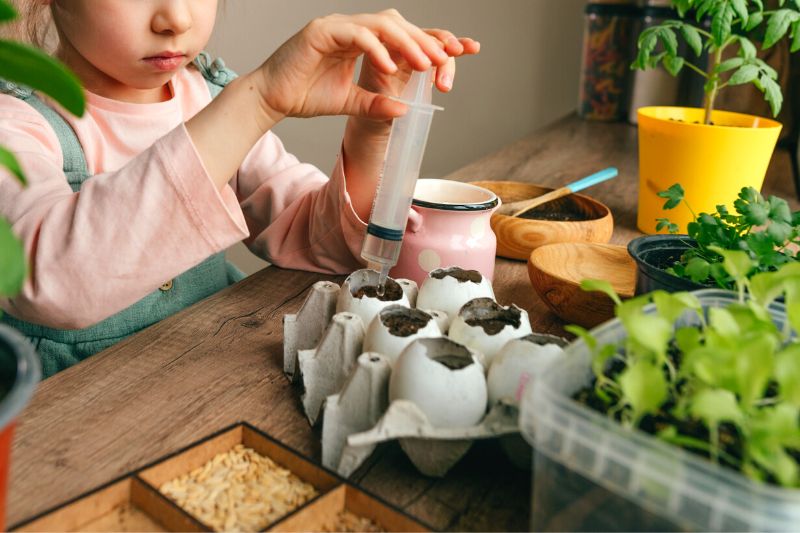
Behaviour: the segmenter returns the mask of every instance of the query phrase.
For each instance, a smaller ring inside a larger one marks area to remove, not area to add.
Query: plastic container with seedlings
[[[522,400],[520,423],[523,434],[535,447],[531,526],[533,530],[585,531],[676,530],[729,531],[796,531],[800,520],[800,490],[786,489],[757,482],[639,430],[628,430],[604,415],[572,399],[573,394],[592,382],[591,353],[583,340],[568,345],[564,358],[549,369]],[[713,289],[694,292],[705,311],[713,307],[724,307],[736,301],[735,293]],[[599,345],[620,342],[627,335],[619,320],[615,319],[592,331]],[[786,319],[783,305],[773,303],[769,312],[779,329]],[[697,320],[685,320],[681,325],[693,325]]]

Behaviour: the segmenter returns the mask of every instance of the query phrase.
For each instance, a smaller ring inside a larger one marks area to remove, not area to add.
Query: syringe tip
[[[389,276],[389,272],[393,265],[369,261],[367,265],[369,269],[376,271],[379,275],[376,289],[379,296],[382,296],[385,290],[386,282]]]

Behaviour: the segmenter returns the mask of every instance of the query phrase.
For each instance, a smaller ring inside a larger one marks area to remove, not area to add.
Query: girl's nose
[[[166,0],[158,2],[158,6],[153,16],[152,23],[152,28],[154,32],[158,33],[181,34],[189,30],[192,26],[192,15],[189,3],[192,0]]]

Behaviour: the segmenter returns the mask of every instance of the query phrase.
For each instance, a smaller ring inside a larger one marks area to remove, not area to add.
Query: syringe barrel
[[[368,233],[363,244],[361,255],[363,259],[370,263],[375,263],[392,267],[396,265],[400,253],[402,242],[401,240],[388,240]]]
[[[408,217],[408,210],[411,204],[432,120],[434,108],[428,105],[415,106],[410,104],[406,115],[394,119],[391,131],[384,163],[370,218],[368,233],[384,239],[401,241]]]

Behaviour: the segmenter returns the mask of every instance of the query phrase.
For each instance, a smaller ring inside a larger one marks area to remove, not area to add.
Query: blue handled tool
[[[538,206],[561,197],[577,192],[617,176],[618,172],[617,168],[609,167],[562,187],[532,199],[511,203],[501,206],[499,213],[516,217]]]

